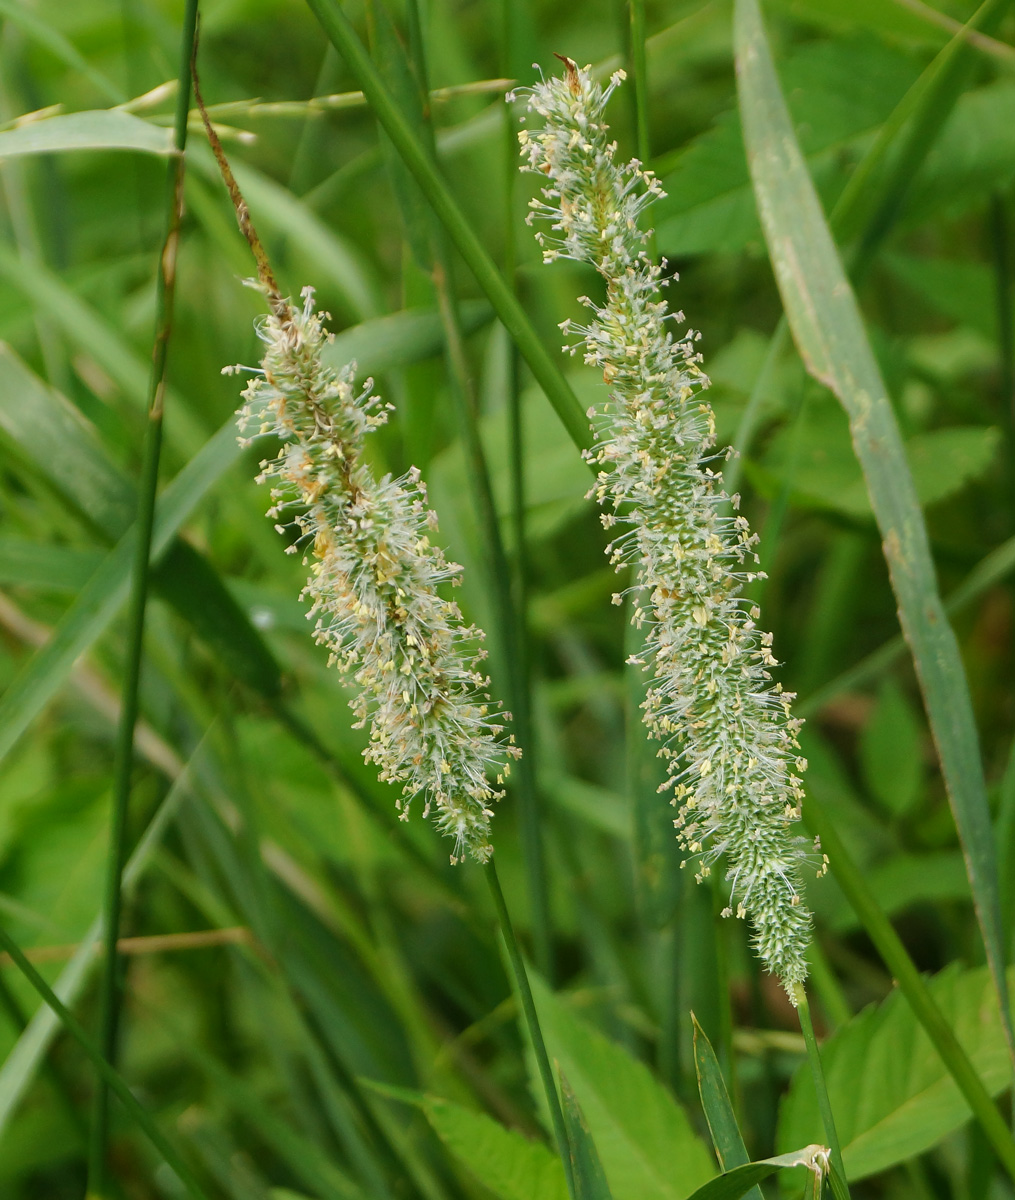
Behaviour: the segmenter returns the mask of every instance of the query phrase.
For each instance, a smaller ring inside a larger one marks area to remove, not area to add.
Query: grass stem
[[[826,1138],[831,1152],[831,1162],[833,1170],[831,1178],[833,1190],[837,1200],[848,1200],[849,1196],[839,1140],[829,1097],[818,1045],[811,1017],[808,997],[802,983],[794,986],[794,998],[801,1027],[804,1037],[815,1090]]]
[[[569,1142],[561,1106],[520,948],[517,941],[494,863],[491,858],[484,869],[494,903],[526,1024],[544,1091],[554,1135],[565,1173],[569,1196],[576,1200],[575,1180]]]
[[[120,1009],[120,960],[117,949],[122,909],[122,875],[126,854],[127,825],[133,768],[134,731],[139,709],[139,689],[151,551],[162,436],[168,345],[172,329],[177,253],[181,227],[191,65],[196,39],[198,0],[187,0],[183,28],[174,138],[175,153],[169,159],[166,176],[166,232],[157,280],[155,338],[147,404],[147,419],[137,513],[127,626],[127,642],[120,717],[116,742],[111,823],[104,892],[104,959],[100,986],[99,1053],[108,1063],[114,1060]],[[89,1154],[89,1194],[98,1198],[107,1195],[106,1163],[109,1128],[109,1084],[101,1071],[93,1109]]]
[[[530,907],[535,958],[539,971],[553,981],[552,941],[536,779],[530,703],[519,638],[519,618],[513,593],[513,579],[504,545],[486,454],[480,435],[478,406],[454,279],[454,264],[446,230],[433,218],[429,267],[444,334],[450,393],[465,454],[469,486],[481,531],[481,553],[495,606],[497,630],[515,737],[524,753],[511,774],[518,780],[516,792],[523,854]],[[422,139],[434,170],[440,173],[429,102],[429,72],[423,35],[423,24],[416,0],[410,0],[406,10],[409,20],[409,53],[421,93]]]

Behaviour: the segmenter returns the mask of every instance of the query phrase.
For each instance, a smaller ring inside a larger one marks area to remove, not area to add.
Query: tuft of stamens
[[[606,103],[625,75],[618,70],[604,88],[568,58],[563,78],[544,80],[528,91],[528,110],[543,123],[519,133],[525,167],[543,180],[541,199],[533,199],[528,220],[547,220],[551,231],[536,233],[546,263],[563,257],[594,266],[605,283],[605,302],[581,299],[592,314],[587,324],[564,322],[564,333],[580,339],[567,348],[600,369],[610,390],[608,400],[590,413],[596,443],[589,457],[601,467],[590,494],[604,507],[603,524],[626,527],[607,549],[618,570],[627,563],[636,569],[634,624],[648,626],[645,659],[651,678],[643,718],[671,770],[664,786],[680,809],[674,823],[683,848],[699,858],[699,879],[723,856],[731,893],[726,915],[749,916],[758,954],[791,994],[805,976],[812,917],[800,900],[801,867],[814,853],[793,827],[800,817],[802,760],[797,736],[802,723],[791,715],[792,696],[771,680],[771,636],[756,629],[759,613],[740,596],[744,584],[758,577],[754,535],[720,488],[713,412],[701,393],[707,386],[693,332],[675,337],[662,293],[664,266],[650,263],[638,220],[663,189],[637,160],[618,165],[604,118]]]
[[[442,832],[454,839],[451,862],[461,862],[467,852],[480,863],[489,859],[492,804],[504,794],[500,786],[519,752],[504,729],[503,714],[490,707],[481,630],[465,624],[457,604],[439,594],[442,585],[459,583],[460,571],[429,538],[438,526],[418,470],[414,468],[400,478],[377,478],[362,456],[364,437],[386,421],[388,408],[372,391],[372,381],[357,389],[352,364],[337,372],[323,362],[322,351],[329,339],[308,287],[298,310],[265,285],[271,310],[257,328],[266,348],[259,372],[249,381],[238,416],[242,442],[270,436],[282,441],[280,453],[262,462],[259,481],[272,481],[270,516],[280,533],[296,532],[288,551],[303,550],[310,573],[304,592],[317,641],[330,651],[330,660],[360,689],[351,704],[359,726],[370,729],[365,759],[378,767],[381,780],[402,784],[399,815],[407,820],[411,800],[418,795]]]

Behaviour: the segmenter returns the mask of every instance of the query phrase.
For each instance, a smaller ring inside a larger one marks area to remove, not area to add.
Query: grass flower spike
[[[280,533],[295,525],[301,536],[288,550],[305,544],[313,566],[305,591],[317,641],[329,648],[330,658],[360,689],[351,707],[371,738],[363,756],[379,767],[382,780],[401,783],[400,815],[406,819],[411,799],[421,793],[440,830],[454,839],[453,863],[468,853],[481,862],[489,859],[491,804],[503,794],[499,787],[516,752],[497,715],[489,710],[480,631],[464,623],[457,605],[440,595],[440,586],[458,582],[460,572],[429,539],[437,524],[417,469],[398,479],[376,477],[362,455],[364,436],[387,420],[387,409],[367,385],[356,388],[352,365],[337,372],[322,361],[322,350],[329,338],[307,288],[302,309],[295,310],[268,287],[271,312],[258,330],[267,347],[261,369],[244,392],[245,403],[238,413],[244,437],[274,435],[284,443],[278,456],[263,463],[259,481],[272,480],[272,516]]]
[[[591,456],[601,467],[593,493],[605,509],[604,526],[623,528],[608,550],[617,567],[629,562],[636,570],[634,621],[648,624],[645,664],[652,674],[643,719],[671,767],[664,789],[681,808],[675,822],[684,849],[700,857],[702,877],[723,856],[732,893],[727,915],[750,918],[757,951],[791,994],[805,977],[812,918],[800,901],[800,875],[811,846],[794,831],[802,795],[797,735],[801,723],[790,715],[791,696],[771,681],[771,637],[757,629],[758,612],[740,597],[743,584],[756,576],[744,565],[755,560],[752,535],[734,497],[732,515],[715,471],[714,418],[700,391],[709,383],[700,366],[693,333],[678,339],[668,330],[662,267],[650,263],[638,218],[663,190],[637,160],[618,166],[602,113],[624,73],[616,72],[605,89],[567,58],[565,77],[543,81],[529,92],[527,105],[543,126],[519,134],[528,168],[546,181],[529,217],[547,219],[552,230],[537,234],[547,263],[563,257],[592,265],[605,283],[605,301],[581,300],[593,314],[587,325],[564,321],[564,335],[577,335],[586,361],[600,368],[611,393],[601,412],[589,410],[597,440]]]

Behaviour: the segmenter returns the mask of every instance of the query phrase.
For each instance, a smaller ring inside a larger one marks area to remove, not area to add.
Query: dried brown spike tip
[[[209,141],[233,204],[239,228],[250,245],[256,262],[259,281],[264,289],[270,306],[279,318],[285,320],[291,315],[288,304],[280,292],[266,253],[250,217],[249,209],[232,172],[220,140],[211,122],[203,100],[196,63],[196,42],[191,64],[191,72],[195,97]]]
[[[565,65],[567,84],[572,95],[576,98],[579,96],[580,92],[579,70],[576,62],[567,56],[561,55],[555,52],[554,56],[558,58]]]

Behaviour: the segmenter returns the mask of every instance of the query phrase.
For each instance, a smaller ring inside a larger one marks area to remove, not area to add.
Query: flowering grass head
[[[635,569],[633,620],[648,627],[643,663],[651,676],[643,719],[671,770],[663,787],[679,810],[675,823],[681,843],[700,862],[699,877],[723,858],[731,897],[725,914],[750,918],[756,947],[765,964],[784,982],[790,995],[805,977],[812,918],[801,902],[801,867],[812,854],[810,844],[793,830],[800,816],[803,770],[790,696],[771,680],[771,637],[757,628],[760,613],[741,596],[744,584],[757,577],[754,534],[721,489],[716,463],[714,416],[702,393],[707,386],[693,332],[678,337],[670,328],[683,314],[670,314],[662,295],[664,268],[649,261],[639,218],[663,189],[637,159],[619,165],[603,112],[624,74],[618,70],[605,88],[568,58],[563,76],[542,81],[528,92],[528,109],[542,124],[519,134],[526,169],[543,179],[542,195],[531,202],[530,220],[546,220],[551,228],[537,233],[546,263],[563,257],[593,266],[603,281],[604,300],[581,299],[591,315],[587,323],[563,322],[569,350],[601,370],[610,391],[599,409],[590,410],[596,442],[589,456],[599,467],[592,494],[604,508],[603,525],[619,532],[607,550],[618,569],[628,563]]]
[[[490,856],[490,819],[511,759],[518,754],[505,732],[501,716],[490,708],[481,631],[465,623],[457,605],[440,593],[443,586],[457,584],[461,572],[430,539],[438,524],[416,468],[400,478],[377,478],[362,456],[364,437],[386,421],[388,409],[373,392],[371,381],[357,388],[353,364],[336,371],[325,363],[321,353],[329,339],[308,287],[299,310],[269,294],[270,312],[258,328],[266,347],[262,365],[244,392],[245,403],[238,413],[243,439],[273,435],[282,443],[279,454],[262,462],[259,482],[272,482],[270,515],[280,533],[297,532],[289,552],[303,551],[311,572],[304,591],[317,640],[359,691],[351,703],[359,725],[370,729],[365,758],[379,768],[380,779],[402,785],[399,806],[403,819],[417,794],[442,831],[454,839],[453,863],[468,854],[482,862]]]
[[[399,478],[377,477],[362,455],[366,435],[385,423],[390,409],[374,392],[371,379],[358,388],[352,362],[338,371],[325,362],[323,352],[331,337],[307,287],[297,309],[282,294],[201,96],[195,72],[194,90],[204,126],[234,207],[237,220],[257,263],[258,283],[270,310],[257,327],[266,348],[237,412],[243,444],[271,435],[282,444],[277,456],[262,461],[258,482],[272,481],[270,516],[281,534],[297,533],[287,552],[302,552],[311,572],[301,597],[308,601],[316,641],[329,649],[330,659],[359,690],[351,703],[359,726],[370,730],[364,758],[378,767],[381,780],[401,785],[400,817],[407,820],[411,801],[421,794],[424,811],[453,842],[452,864],[470,856],[483,863],[491,856],[490,822],[512,760],[520,753],[504,726],[508,715],[490,707],[482,630],[465,623],[458,607],[440,589],[460,582],[460,571],[429,538],[438,526],[417,468]]]

